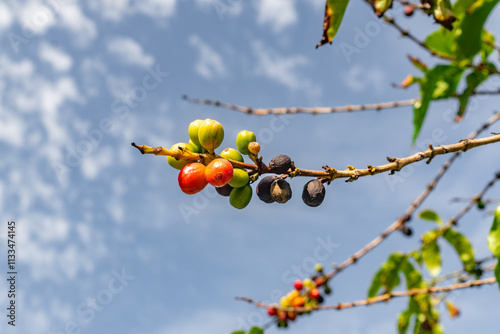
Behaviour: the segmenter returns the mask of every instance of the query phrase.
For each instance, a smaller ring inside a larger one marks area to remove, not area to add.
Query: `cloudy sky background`
[[[289,154],[298,166],[315,170],[326,164],[336,168],[384,164],[385,156],[407,156],[429,144],[453,143],[463,138],[489,118],[499,102],[495,96],[474,100],[467,118],[458,125],[451,121],[457,107],[455,101],[433,103],[416,146],[411,147],[412,119],[411,108],[329,115],[253,116],[184,102],[181,95],[210,98],[256,107],[338,106],[415,98],[417,89],[399,90],[390,87],[410,73],[417,74],[405,57],[410,53],[435,65],[436,61],[379,21],[362,1],[352,1],[334,45],[314,49],[321,36],[324,1],[318,0],[201,0],[7,1],[0,2],[0,214],[4,255],[8,219],[17,221],[18,282],[17,327],[7,326],[5,316],[7,281],[0,281],[2,317],[0,331],[10,333],[154,333],[226,333],[268,320],[260,311],[233,298],[239,294],[267,302],[292,288],[290,271],[297,268],[309,276],[316,249],[328,241],[335,245],[321,261],[327,268],[331,262],[341,262],[393,222],[429,182],[446,158],[438,157],[430,165],[418,164],[394,176],[379,175],[350,183],[338,181],[329,186],[324,204],[316,209],[304,206],[299,195],[306,180],[294,179],[291,183],[295,196],[285,205],[268,205],[255,198],[245,210],[237,211],[209,188],[194,196],[186,196],[177,187],[177,171],[168,166],[165,158],[140,155],[129,142],[166,147],[188,140],[187,127],[194,118],[214,118],[224,125],[226,136],[222,147],[234,147],[236,134],[244,129],[256,132],[266,162],[279,153]],[[456,163],[422,207],[438,209],[444,219],[454,216],[462,205],[449,203],[452,197],[470,197],[479,191],[498,169],[499,146],[471,150]],[[338,312],[330,311],[299,319],[287,332],[393,333],[397,313],[406,307],[407,300],[401,299],[384,304]],[[398,233],[331,282],[335,291],[326,303],[346,302],[365,298],[372,275],[392,250],[418,248],[420,234],[431,226],[414,218],[411,223],[416,236],[409,239]],[[500,302],[496,286],[454,293],[453,297],[464,317],[451,321],[441,307],[443,322],[448,333],[497,331]],[[487,213],[474,211],[464,218],[459,228],[472,237],[478,259],[487,255],[486,236],[492,220]],[[392,11],[402,24],[412,28],[420,38],[437,27],[418,12],[412,19],[402,18],[400,6]],[[445,254],[444,272],[461,269],[459,261],[449,246],[441,245]],[[498,36],[500,25],[498,9],[488,21],[488,28]],[[350,45],[356,52],[346,55],[339,46]],[[497,187],[487,197],[500,199]],[[497,80],[485,88],[498,89]],[[371,35],[360,41],[360,31]]]

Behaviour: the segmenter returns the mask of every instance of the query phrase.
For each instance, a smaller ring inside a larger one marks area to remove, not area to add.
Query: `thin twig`
[[[495,276],[490,278],[482,279],[463,283],[459,283],[447,286],[422,288],[418,289],[413,289],[406,291],[397,291],[362,300],[346,303],[339,303],[335,305],[327,305],[323,306],[319,305],[312,307],[282,307],[275,305],[264,304],[247,297],[236,297],[236,299],[252,303],[258,307],[269,308],[274,308],[277,310],[301,313],[317,310],[340,310],[360,306],[365,306],[380,302],[387,301],[395,297],[413,296],[415,295],[433,293],[443,292],[479,286],[487,284],[492,284],[496,282]]]
[[[374,248],[393,232],[401,228],[405,222],[409,220],[414,212],[429,195],[436,186],[439,181],[444,174],[461,153],[462,152],[456,152],[440,169],[432,181],[427,185],[425,189],[411,204],[404,214],[389,226],[382,234],[371,241],[339,265],[334,267],[333,271],[327,275],[329,279],[355,262]],[[493,124],[500,119],[500,113],[497,113],[482,125],[479,129],[468,136],[468,139],[472,139],[477,137],[481,133],[487,129]]]
[[[342,170],[338,170],[331,168],[326,168],[326,170],[309,170],[296,168],[288,175],[292,176],[319,177],[331,180],[343,178],[347,178],[347,181],[353,181],[358,179],[358,178],[382,173],[399,171],[407,165],[421,161],[425,159],[431,159],[438,155],[442,155],[462,151],[466,151],[473,148],[498,142],[500,142],[500,134],[495,134],[491,136],[479,139],[464,139],[457,143],[448,145],[442,145],[425,150],[404,158],[388,158],[389,163],[378,166],[373,166],[369,165],[367,169],[359,169],[352,167]],[[172,156],[177,159],[195,161],[208,159],[208,156],[203,154],[186,153],[178,148],[170,150],[160,147],[155,148],[144,145],[137,145],[133,142],[132,145],[138,149],[144,154],[150,154]],[[232,160],[229,160],[234,167],[258,171],[262,174],[267,173],[274,173],[272,169],[266,165],[259,166],[252,164],[244,163]]]
[[[351,105],[335,107],[316,107],[310,108],[304,107],[282,108],[254,108],[236,105],[215,100],[205,99],[191,98],[185,95],[183,97],[187,102],[204,105],[209,105],[251,114],[261,115],[272,114],[287,114],[304,113],[319,114],[371,110],[380,110],[412,105],[421,99],[416,98],[407,100],[361,105]]]
[[[412,34],[409,30],[404,28],[395,22],[394,18],[389,16],[385,15],[383,17],[386,22],[391,25],[399,31],[401,35],[408,38],[431,54],[431,55],[439,58],[448,60],[453,61],[454,59],[450,55],[439,52],[428,47],[425,42],[420,40]],[[471,63],[468,63],[463,65],[463,66],[474,69],[479,72],[486,71],[492,74],[500,74],[500,71],[493,68],[487,67],[481,64],[475,65]]]

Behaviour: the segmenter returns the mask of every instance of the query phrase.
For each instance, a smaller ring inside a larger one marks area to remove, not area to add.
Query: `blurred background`
[[[233,298],[240,295],[270,302],[292,289],[294,279],[312,275],[314,262],[322,262],[326,268],[347,258],[399,217],[432,178],[447,157],[436,157],[430,165],[419,162],[392,176],[382,174],[349,183],[338,180],[327,187],[326,199],[318,209],[303,205],[300,194],[307,179],[292,179],[293,198],[286,204],[266,204],[255,198],[245,210],[236,210],[210,187],[195,196],[184,195],[177,186],[177,171],[169,167],[165,158],[140,154],[130,143],[167,147],[188,140],[187,126],[194,119],[214,118],[223,124],[226,138],[220,149],[234,147],[237,132],[246,129],[256,133],[265,162],[278,154],[287,154],[302,168],[319,169],[326,164],[339,169],[384,164],[387,156],[403,157],[433,145],[452,143],[464,138],[491,116],[498,103],[496,96],[474,98],[463,123],[452,122],[457,106],[455,100],[432,104],[416,145],[412,146],[412,107],[327,115],[252,116],[228,110],[190,104],[180,99],[183,94],[255,107],[334,106],[392,101],[417,97],[417,88],[395,89],[391,86],[415,71],[406,57],[411,53],[432,65],[438,62],[376,18],[365,2],[352,0],[334,44],[314,49],[322,34],[324,0],[195,0],[18,1],[10,0],[0,2],[0,209],[2,257],[6,257],[7,220],[17,222],[18,287],[16,328],[6,325],[7,280],[1,279],[2,333],[153,333],[225,333],[267,323],[265,312]],[[493,145],[468,151],[454,165],[422,207],[436,209],[445,220],[455,215],[463,205],[449,203],[452,197],[473,197],[498,169],[499,145]],[[397,314],[407,306],[407,299],[401,298],[391,302],[341,311],[327,311],[301,318],[286,330],[290,333],[395,333]],[[332,281],[333,292],[326,304],[365,299],[374,272],[393,250],[410,250],[420,245],[419,236],[432,225],[414,218],[411,223],[415,236],[409,238],[398,232]],[[486,286],[477,289],[458,291],[451,296],[463,315],[453,320],[440,308],[447,333],[497,332],[499,302],[497,286]],[[493,204],[484,211],[474,210],[461,221],[460,230],[472,237],[478,259],[489,254],[485,240],[491,224]],[[392,12],[399,22],[421,38],[438,27],[420,13],[406,19],[399,5]],[[443,244],[443,273],[461,269],[461,263],[449,246]],[[486,26],[496,36],[500,31],[499,11],[495,11]],[[498,186],[486,197],[500,199]],[[491,80],[484,88],[498,89],[498,81]],[[1,265],[3,275],[7,273],[6,258]],[[266,333],[284,332],[272,326]],[[500,123],[490,130],[500,132]]]

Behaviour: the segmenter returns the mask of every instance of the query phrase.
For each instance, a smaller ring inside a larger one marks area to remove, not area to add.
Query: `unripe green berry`
[[[244,162],[244,159],[242,155],[236,150],[232,148],[225,148],[220,154],[221,157],[228,159],[234,160],[240,162]]]
[[[254,133],[250,131],[246,130],[242,130],[244,131],[239,132],[237,136],[236,141],[237,148],[242,154],[249,155],[250,153],[248,146],[251,142],[256,142],[256,137]]]
[[[229,183],[233,188],[239,188],[243,187],[248,184],[249,180],[249,176],[247,172],[243,169],[238,168],[234,168],[233,171],[233,176]]]
[[[210,119],[206,119],[199,125],[198,134],[198,139],[201,145],[202,146],[209,151],[212,152],[218,147],[220,146],[224,138],[224,130],[222,126],[219,122]]]
[[[199,145],[200,145],[199,139],[198,138],[198,134],[199,128],[203,120],[199,119],[196,120],[190,123],[188,130],[188,133],[190,138],[193,142],[194,144]]]
[[[240,188],[233,188],[229,197],[230,204],[234,207],[238,209],[242,209],[244,208],[249,204],[252,197],[252,188],[248,185],[245,186]]]

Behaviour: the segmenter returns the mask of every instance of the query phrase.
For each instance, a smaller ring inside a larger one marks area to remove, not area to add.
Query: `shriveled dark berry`
[[[258,198],[266,203],[271,203],[275,201],[273,197],[271,195],[271,187],[272,183],[278,178],[275,176],[266,176],[260,181],[256,188],[256,191]]]
[[[230,184],[225,184],[224,186],[220,187],[215,187],[217,193],[223,196],[228,197],[230,195],[231,191],[234,188],[229,185]]]
[[[403,234],[407,236],[411,236],[413,234],[413,230],[410,228],[406,226],[403,226],[403,231],[402,229]]]
[[[290,186],[288,182],[282,179],[277,179],[272,183],[271,188],[271,195],[274,200],[279,203],[285,203],[290,199],[292,195],[292,191]]]
[[[407,5],[404,9],[404,14],[409,17],[413,15],[414,11],[414,7],[410,5]]]
[[[287,172],[292,166],[293,165],[290,157],[282,154],[275,157],[270,161],[269,166],[269,167],[273,173],[282,174]]]
[[[302,198],[305,204],[311,207],[316,207],[320,205],[323,201],[325,196],[325,188],[321,180],[317,179],[309,181],[305,184],[303,189]]]

